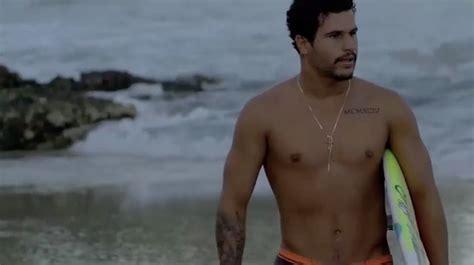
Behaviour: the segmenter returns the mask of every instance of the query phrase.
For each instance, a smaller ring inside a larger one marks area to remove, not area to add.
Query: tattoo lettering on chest
[[[377,114],[380,112],[380,108],[378,107],[362,107],[358,108],[349,108],[344,110],[344,114],[347,115],[367,114]]]

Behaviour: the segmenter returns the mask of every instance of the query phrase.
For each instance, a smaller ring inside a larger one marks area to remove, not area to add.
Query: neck
[[[303,68],[300,73],[299,78],[300,78],[300,82],[305,91],[305,93],[309,96],[315,97],[319,99],[323,99],[341,95],[344,94],[349,84],[349,80],[336,80],[336,79],[321,75],[321,74],[311,69],[305,69]]]

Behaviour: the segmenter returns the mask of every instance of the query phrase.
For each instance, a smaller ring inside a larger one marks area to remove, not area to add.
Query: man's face
[[[305,56],[311,66],[318,70],[326,76],[339,80],[346,80],[352,78],[354,71],[357,58],[357,52],[358,46],[356,33],[357,29],[354,12],[352,10],[339,13],[331,13],[323,19],[317,31],[313,45],[306,45]]]

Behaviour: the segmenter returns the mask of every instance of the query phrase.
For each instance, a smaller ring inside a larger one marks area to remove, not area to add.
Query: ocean
[[[0,264],[18,265],[55,264],[73,265],[140,264],[217,264],[213,230],[215,205],[222,181],[223,162],[231,143],[234,123],[242,107],[248,99],[275,84],[296,74],[299,69],[299,61],[286,32],[285,13],[291,1],[279,0],[242,1],[227,0],[0,0],[0,61],[26,78],[48,81],[58,75],[78,78],[81,71],[118,69],[157,79],[171,79],[183,74],[200,73],[219,78],[224,82],[207,88],[205,92],[171,99],[164,96],[160,85],[135,85],[127,90],[115,92],[94,92],[94,96],[136,105],[138,112],[136,119],[102,123],[83,141],[66,150],[34,153],[17,152],[0,154]],[[387,1],[361,0],[357,2],[357,22],[359,29],[359,52],[356,75],[397,91],[407,99],[415,112],[423,139],[430,153],[449,222],[452,265],[468,265],[474,262],[473,246],[474,236],[474,2],[467,0],[434,1],[414,0]],[[265,175],[261,172],[250,208],[246,264],[270,264],[279,246],[278,214]],[[150,100],[137,99],[138,95],[150,95]]]

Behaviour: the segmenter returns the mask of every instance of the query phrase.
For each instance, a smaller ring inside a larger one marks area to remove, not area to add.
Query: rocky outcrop
[[[57,90],[62,91],[66,90],[79,92],[94,91],[113,91],[126,89],[133,85],[138,83],[153,84],[161,83],[164,92],[171,93],[180,93],[199,92],[204,90],[205,86],[220,83],[218,79],[200,74],[178,76],[175,80],[158,80],[137,76],[124,71],[117,71],[113,70],[105,71],[96,71],[84,72],[80,74],[80,79],[77,81],[72,78],[60,76],[53,78],[50,82],[43,84],[38,83],[33,80],[23,80],[17,73],[9,71],[7,67],[0,65],[0,89],[8,89],[20,87],[30,87],[43,88],[49,90]]]
[[[70,90],[78,92],[93,91],[114,91],[129,88],[132,84],[141,83],[154,84],[159,81],[134,75],[123,71],[94,71],[81,73],[80,80],[77,81],[72,78],[67,78],[60,76],[53,78],[50,82],[43,84],[38,83],[33,80],[23,80],[20,75],[11,71],[6,67],[0,64],[0,89],[10,89],[20,87],[32,87],[49,89],[66,90]]]
[[[136,114],[135,108],[130,105],[122,105],[107,100],[85,97],[76,93],[66,92],[50,94],[46,96],[30,88],[17,88],[13,90],[0,90],[0,150],[23,150],[64,148],[85,136],[89,130],[101,121],[128,118],[133,118]]]
[[[84,92],[95,90],[104,90],[108,91],[127,88],[137,82],[156,82],[151,80],[134,76],[128,73],[116,71],[82,73],[80,81],[59,76],[44,85],[32,80],[25,80],[17,73],[10,71],[7,67],[0,65],[0,151],[17,150],[54,149],[67,147],[76,141],[85,137],[89,131],[101,121],[135,117],[136,111],[135,106],[119,104],[108,100],[88,97]]]
[[[203,75],[182,76],[170,81],[160,81],[136,76],[124,71],[94,71],[81,73],[79,81],[61,76],[57,76],[49,82],[41,84],[33,80],[25,80],[17,73],[10,71],[7,67],[0,65],[0,151],[12,150],[54,149],[67,147],[76,141],[85,137],[88,131],[96,126],[100,121],[135,117],[136,113],[134,106],[115,103],[109,100],[89,97],[86,92],[93,91],[112,91],[126,89],[132,85],[138,83],[155,84],[160,82],[165,93],[178,94],[203,91],[203,85],[216,83],[220,81]]]

